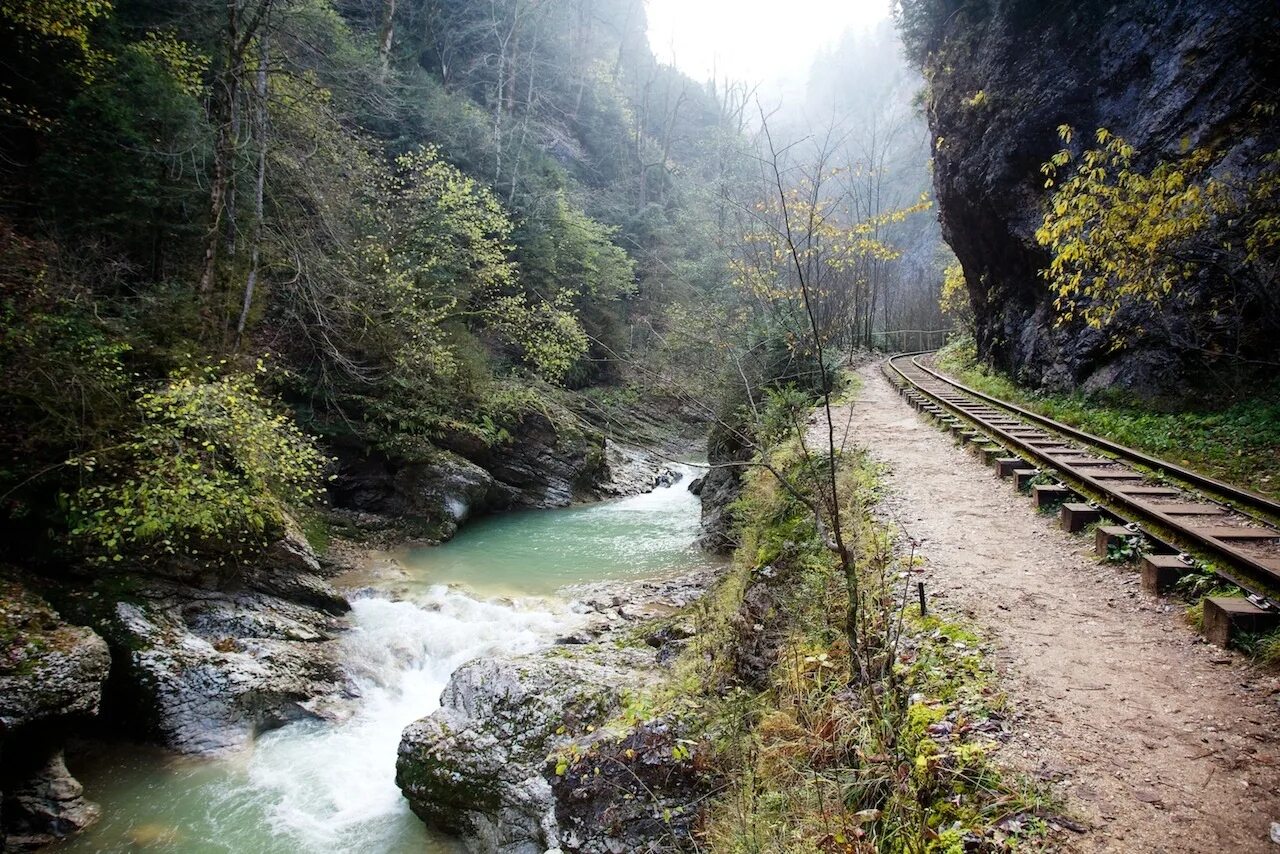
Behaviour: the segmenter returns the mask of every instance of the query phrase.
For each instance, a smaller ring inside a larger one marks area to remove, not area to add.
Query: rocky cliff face
[[[0,575],[0,851],[30,851],[78,831],[98,819],[98,807],[84,799],[82,788],[66,769],[61,746],[68,732],[85,720],[97,714],[110,663],[107,644],[91,630],[64,622],[45,601],[14,578]]]
[[[718,426],[711,431],[708,443],[708,460],[711,467],[705,475],[688,486],[701,500],[702,531],[698,541],[699,547],[714,553],[729,554],[737,546],[736,525],[730,508],[741,494],[743,465],[752,455],[752,449],[731,431]]]
[[[926,63],[928,117],[934,140],[935,186],[944,236],[963,266],[974,307],[979,354],[1031,384],[1054,388],[1119,386],[1159,393],[1226,364],[1215,359],[1214,351],[1240,345],[1246,354],[1274,356],[1280,323],[1280,300],[1238,306],[1243,323],[1228,329],[1206,308],[1205,292],[1231,286],[1206,275],[1188,284],[1186,293],[1142,324],[1148,331],[1116,352],[1103,333],[1076,325],[1054,326],[1051,296],[1038,274],[1049,260],[1033,238],[1045,205],[1044,177],[1038,169],[1061,146],[1056,130],[1063,123],[1076,129],[1078,141],[1089,142],[1094,130],[1105,126],[1138,149],[1140,169],[1203,145],[1221,153],[1217,171],[1247,182],[1264,155],[1280,147],[1275,119],[1258,120],[1254,106],[1276,103],[1280,7],[1268,0],[1170,0],[1166,2],[1044,3],[1037,0],[948,0]]]
[[[336,506],[348,512],[355,525],[368,529],[395,525],[432,540],[448,540],[466,520],[492,511],[514,508],[551,508],[583,501],[643,493],[672,478],[671,468],[657,455],[646,450],[619,445],[592,428],[558,426],[541,413],[530,413],[516,426],[510,441],[491,448],[467,436],[440,437],[440,447],[427,460],[404,460],[357,448],[340,453],[340,472],[330,488]]]
[[[92,584],[66,592],[60,606],[67,616],[94,627],[110,646],[113,666],[104,704],[113,721],[133,734],[185,753],[208,754],[224,753],[248,746],[255,734],[304,717],[322,717],[348,691],[336,641],[350,604],[320,576],[317,558],[297,530],[289,530],[258,563],[227,573],[205,570],[161,576],[138,571],[103,575]]]

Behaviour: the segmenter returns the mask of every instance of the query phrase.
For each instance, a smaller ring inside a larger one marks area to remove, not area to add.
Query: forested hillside
[[[915,82],[888,28],[848,38],[817,63],[804,105],[777,113],[752,82],[691,79],[650,51],[644,0],[0,0],[0,849],[28,851],[82,831],[87,850],[214,843],[244,850],[419,850],[435,830],[471,835],[476,818],[437,817],[419,793],[434,773],[408,765],[397,789],[396,746],[406,725],[432,715],[461,664],[488,656],[552,650],[572,677],[535,693],[549,709],[584,679],[609,697],[594,713],[611,714],[625,692],[656,685],[629,646],[710,590],[755,509],[740,499],[747,469],[765,471],[801,503],[786,506],[788,528],[842,531],[835,465],[808,456],[803,426],[815,402],[840,395],[840,366],[863,349],[911,342],[884,332],[943,330],[937,298],[945,258],[926,192],[923,124],[910,103]],[[578,737],[550,716],[536,726],[521,708],[520,758],[474,787],[451,774],[437,795],[470,815],[506,798],[547,797],[547,744]],[[803,557],[823,570],[824,609],[857,585],[855,549]],[[477,517],[517,508],[570,509],[488,519],[508,549],[444,542]],[[527,810],[502,831],[555,848],[551,820]],[[136,751],[137,741],[204,758],[197,774],[172,781],[171,754]],[[691,634],[680,623],[643,647],[667,664]],[[727,696],[726,648],[705,657],[719,674],[686,695]],[[653,712],[664,762],[684,763],[690,752]],[[716,621],[736,625],[743,557]],[[569,581],[615,582],[613,591],[561,599]],[[584,845],[618,845],[612,826],[592,818]],[[735,753],[699,779],[744,772],[746,756]],[[684,839],[703,808],[673,800]],[[166,796],[122,803],[131,778]],[[426,568],[455,545],[462,569]],[[645,806],[635,839],[660,838]],[[457,748],[469,774],[496,767]],[[848,73],[867,79],[856,97],[839,84]],[[640,504],[571,505],[644,494]],[[704,477],[680,479],[705,452]],[[352,797],[353,778],[375,794]],[[618,793],[597,791],[612,812]]]
[[[716,196],[740,167],[742,103],[656,63],[647,46],[642,5],[635,2],[328,2],[324,0],[248,0],[232,4],[51,3],[16,0],[4,3],[3,171],[3,420],[7,433],[1,475],[7,548],[17,557],[60,550],[107,560],[205,548],[225,539],[257,538],[277,525],[281,501],[307,500],[335,470],[321,454],[421,461],[446,444],[477,458],[509,441],[526,414],[555,408],[559,388],[619,381],[621,361],[640,355],[686,306],[723,286],[725,266],[716,232],[727,224]]]
[[[643,0],[0,0],[0,852],[578,852],[1022,852],[1070,848],[1259,850],[1274,844],[1279,748],[1273,663],[1280,658],[1280,385],[1280,64],[1275,0],[1134,2],[974,0],[769,4]]]
[[[837,140],[842,156],[837,159],[851,171],[846,205],[864,219],[889,211],[910,207],[932,192],[928,126],[919,98],[925,82],[906,56],[894,25],[888,20],[866,32],[849,32],[813,62],[802,107],[804,114],[793,119],[798,125]],[[939,302],[942,271],[955,259],[942,241],[936,210],[885,226],[882,237],[903,251],[899,262],[873,266],[865,278],[865,292],[859,294],[863,314],[859,319],[866,345],[889,349],[930,345],[937,337],[918,337],[917,331],[949,329],[952,323]],[[779,108],[783,117],[793,112],[784,102]],[[875,331],[904,333],[883,338]]]

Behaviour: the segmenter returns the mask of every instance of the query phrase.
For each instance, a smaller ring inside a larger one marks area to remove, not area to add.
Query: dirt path
[[[1066,841],[1071,850],[1129,852],[1280,852],[1269,840],[1270,822],[1280,821],[1280,678],[1251,669],[1242,657],[1203,643],[1183,618],[1180,604],[1153,599],[1141,591],[1135,571],[1098,563],[1086,538],[1067,535],[973,456],[912,410],[881,375],[878,364],[861,367],[862,388],[854,404],[834,414],[836,425],[890,468],[886,478],[892,494],[881,509],[918,542],[927,562],[926,586],[942,606],[972,618],[993,639],[993,655],[1016,714],[1014,738],[1001,753],[1023,771],[1058,782],[1072,813],[1093,829]]]

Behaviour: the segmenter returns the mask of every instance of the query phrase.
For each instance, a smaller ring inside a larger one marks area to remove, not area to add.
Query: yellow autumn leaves
[[[1076,155],[1064,147],[1041,167],[1050,193],[1048,208],[1034,237],[1050,253],[1050,262],[1043,274],[1055,296],[1054,304],[1060,323],[1080,318],[1093,328],[1111,328],[1124,305],[1158,306],[1200,275],[1270,278],[1263,265],[1274,267],[1273,248],[1280,243],[1280,218],[1275,214],[1280,195],[1280,174],[1275,153],[1263,159],[1259,177],[1242,187],[1219,164],[1220,154],[1206,148],[1189,149],[1179,159],[1162,161],[1146,172],[1134,165],[1140,154],[1124,139],[1100,128],[1094,135],[1095,146]],[[1065,145],[1072,143],[1072,128],[1063,125],[1058,132]]]

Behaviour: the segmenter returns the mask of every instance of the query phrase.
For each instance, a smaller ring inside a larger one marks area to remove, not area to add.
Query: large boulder
[[[444,453],[429,464],[414,464],[403,467],[394,476],[397,492],[408,499],[408,504],[419,513],[443,519],[454,530],[474,513],[482,512],[501,502],[501,494],[492,475],[481,467],[457,455]]]
[[[397,782],[414,812],[430,825],[466,837],[475,850],[523,854],[537,854],[560,845],[553,794],[546,767],[550,753],[590,726],[596,726],[621,702],[620,675],[616,667],[537,655],[506,659],[480,659],[463,666],[452,676],[437,712],[409,726],[403,733],[397,763]]]
[[[339,472],[330,487],[335,505],[349,511],[398,520],[432,539],[443,540],[450,538],[461,524],[470,517],[511,503],[511,491],[497,483],[490,473],[475,463],[449,451],[438,450],[431,453],[429,459],[417,460],[395,459],[376,452],[340,454]]]
[[[90,629],[68,624],[40,597],[15,580],[0,578],[0,737],[37,723],[57,718],[96,715],[99,706],[102,685],[108,674],[110,659],[106,643]]]
[[[107,698],[114,718],[142,736],[184,753],[222,754],[245,747],[257,733],[301,718],[327,715],[349,691],[341,665],[337,635],[346,625],[342,617],[351,607],[319,574],[316,556],[292,524],[280,541],[273,544],[257,562],[225,573],[207,572],[199,576],[163,577],[137,570],[101,574],[91,585],[65,594],[65,612],[94,627],[110,643],[113,665]]]
[[[695,755],[701,747],[670,720],[653,720],[634,726],[612,726],[625,699],[648,688],[694,633],[694,626],[672,612],[697,600],[713,581],[716,573],[704,569],[678,578],[629,585],[589,584],[575,590],[575,600],[593,616],[584,628],[549,649],[524,655],[475,660],[456,670],[441,698],[441,708],[405,729],[397,758],[397,782],[414,812],[429,825],[462,836],[472,851],[508,854],[541,854],[549,849],[596,854],[669,850],[688,841],[698,816],[698,806],[712,787]]]
[[[514,427],[509,441],[488,451],[479,461],[504,488],[513,506],[539,508],[566,506],[576,501],[598,498],[597,487],[606,477],[604,438],[593,430],[577,425],[557,424],[541,412],[529,412]]]
[[[608,438],[605,442],[605,468],[604,475],[596,489],[597,494],[603,497],[616,497],[643,494],[660,487],[672,486],[681,479],[682,473],[671,465],[659,454],[652,450],[625,445]]]
[[[567,420],[559,424],[541,412],[527,412],[511,428],[508,440],[492,446],[445,436],[452,450],[432,449],[421,459],[401,459],[366,450],[338,448],[339,472],[329,487],[335,506],[349,514],[365,514],[350,518],[359,527],[374,530],[378,519],[395,519],[431,540],[448,540],[466,520],[482,513],[514,507],[543,508],[566,506],[575,502],[648,492],[661,483],[673,482],[678,475],[654,453],[609,442],[594,428]]]
[[[47,602],[11,575],[0,576],[0,849],[11,851],[33,850],[82,829],[98,818],[98,807],[83,799],[81,786],[70,776],[62,759],[62,743],[67,733],[81,722],[97,714],[111,663],[107,643],[90,629],[65,623]]]
[[[323,715],[327,701],[339,698],[345,687],[335,635],[342,625],[332,616],[310,607],[249,590],[213,591],[160,581],[147,581],[130,586],[127,595],[96,616],[95,624],[111,644],[118,664],[112,680],[112,699],[125,720],[143,735],[181,752],[205,754],[223,753],[247,746],[257,733],[301,718]]]

